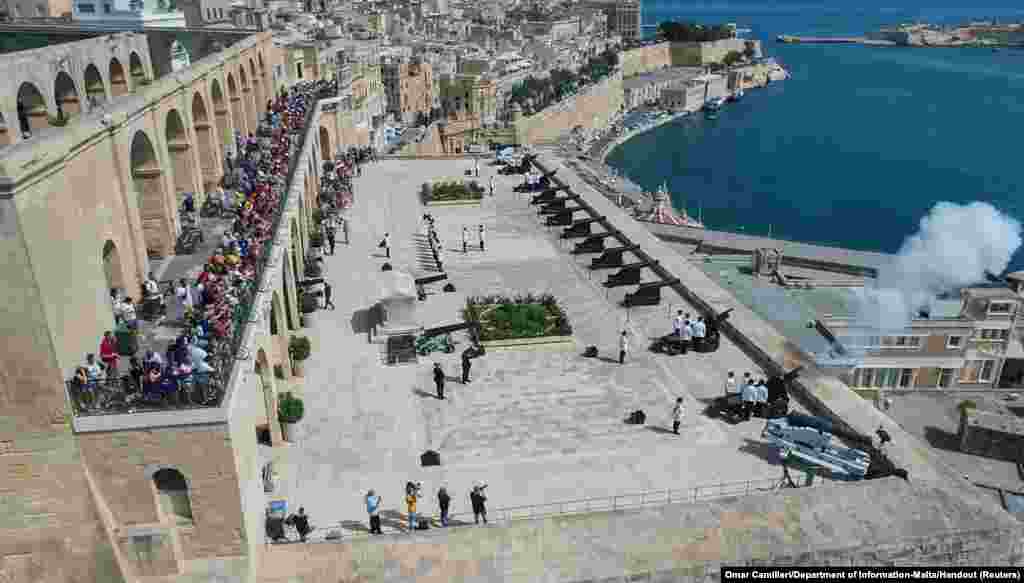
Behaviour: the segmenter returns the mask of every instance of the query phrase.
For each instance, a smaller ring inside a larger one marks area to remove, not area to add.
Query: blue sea
[[[667,181],[676,206],[701,215],[707,227],[865,250],[896,252],[936,201],[986,201],[1021,221],[1024,215],[1024,50],[892,48],[849,45],[784,45],[774,42],[777,34],[855,36],[887,24],[918,20],[954,24],[970,19],[997,18],[1002,22],[1024,21],[1024,4],[1004,0],[993,6],[942,1],[919,5],[894,6],[874,0],[841,3],[833,1],[809,4],[644,2],[645,25],[671,19],[713,23],[731,22],[753,31],[745,36],[760,39],[767,55],[776,57],[791,73],[792,79],[747,93],[742,101],[727,106],[716,121],[695,115],[636,137],[612,152],[607,162],[647,190]],[[1024,269],[1024,253],[1018,251],[1011,268]]]

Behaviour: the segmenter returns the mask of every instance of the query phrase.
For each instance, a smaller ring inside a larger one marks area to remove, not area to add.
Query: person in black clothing
[[[334,310],[335,306],[332,300],[332,286],[328,283],[324,281],[324,309],[328,309]]]
[[[462,355],[462,378],[461,380],[462,384],[467,384],[469,381],[469,375],[471,367],[471,360],[468,354],[464,352]]]
[[[442,527],[448,527],[448,517],[451,498],[444,486],[439,489],[438,496],[438,501],[440,509],[441,517],[440,516]]]
[[[308,535],[312,530],[309,524],[308,517],[305,513],[303,507],[300,507],[297,514],[290,517],[287,522],[294,526],[299,534],[301,542],[305,542]]]
[[[439,363],[434,363],[433,375],[436,388],[437,398],[443,400],[444,398],[444,389],[445,375]]]
[[[335,232],[333,228],[327,230],[327,238],[329,245],[330,255],[334,256],[335,252],[336,241]]]
[[[487,524],[486,509],[485,505],[486,497],[484,494],[485,485],[475,485],[470,497],[475,520],[478,525],[481,515],[485,524]]]

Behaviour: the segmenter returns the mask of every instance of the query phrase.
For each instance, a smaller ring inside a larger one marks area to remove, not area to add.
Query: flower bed
[[[469,297],[463,312],[464,321],[479,322],[481,331],[480,341],[494,341],[550,337],[571,337],[572,329],[567,316],[551,294],[534,295],[529,294],[510,297],[497,295]]]
[[[483,198],[484,188],[475,181],[446,180],[430,183],[424,183],[421,192],[421,196],[423,204],[440,203],[478,202]]]

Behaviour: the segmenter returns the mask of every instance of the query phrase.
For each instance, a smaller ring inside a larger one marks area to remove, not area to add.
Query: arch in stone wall
[[[152,478],[160,515],[164,522],[181,525],[191,525],[194,521],[188,483],[183,474],[177,468],[165,467],[153,473]]]
[[[332,152],[329,132],[326,127],[320,125],[319,132],[319,136],[321,156],[322,160],[326,161],[331,159],[331,152]]]
[[[253,102],[254,98],[254,94],[244,64],[239,65],[239,78],[241,89],[242,109],[246,124],[247,132],[254,132],[255,128],[256,110]]]
[[[137,87],[142,83],[149,79],[143,61],[137,52],[131,51],[129,58],[129,70],[133,83],[133,87]]]
[[[130,149],[130,159],[132,183],[135,190],[146,249],[151,256],[165,257],[173,247],[174,231],[167,193],[165,192],[163,170],[152,142],[143,130],[138,130],[133,138]]]
[[[201,181],[204,193],[209,193],[216,190],[221,173],[220,156],[216,147],[214,132],[215,127],[212,123],[202,92],[196,91],[193,96],[192,103],[192,117],[198,156],[200,164]]]
[[[95,65],[90,63],[84,70],[84,87],[86,98],[90,104],[90,107],[105,104],[108,100],[107,93],[102,76],[99,69]]]
[[[172,109],[167,112],[165,123],[165,138],[169,153],[171,165],[171,174],[175,191],[180,196],[187,192],[195,192],[197,183],[192,161],[191,142],[184,122],[181,115],[177,109]]]
[[[233,133],[233,126],[229,107],[221,88],[220,80],[214,79],[211,83],[211,99],[213,103],[214,115],[217,133],[217,139],[220,144],[230,147],[234,140]]]
[[[21,131],[36,131],[49,126],[49,113],[46,101],[42,94],[34,84],[26,82],[19,87],[17,97],[19,116],[19,123]]]
[[[101,254],[105,278],[108,290],[116,288],[126,292],[124,275],[120,254],[116,245],[112,240],[107,240],[104,245]]]
[[[256,67],[254,59],[250,58],[249,63],[250,75],[253,88],[256,115],[258,124],[260,118],[265,114],[266,104],[266,97],[264,92],[262,75]]]
[[[54,100],[57,107],[56,116],[59,120],[66,120],[79,114],[82,109],[78,91],[72,78],[66,71],[60,71],[56,76],[54,82]]]
[[[287,250],[283,253],[284,257],[282,275],[282,279],[284,294],[284,301],[285,305],[284,316],[287,323],[288,330],[293,330],[297,329],[297,318],[295,314],[295,307],[297,302],[294,296],[293,286],[289,282],[289,274],[294,272],[293,266],[294,264],[293,255],[291,250]]]
[[[110,61],[108,68],[108,77],[110,82],[111,92],[111,96],[115,98],[129,93],[130,89],[126,72],[123,66],[115,56]]]
[[[234,130],[243,134],[247,133],[247,126],[245,122],[245,113],[243,107],[242,98],[234,76],[231,72],[226,75],[227,91],[231,115],[234,122]]]

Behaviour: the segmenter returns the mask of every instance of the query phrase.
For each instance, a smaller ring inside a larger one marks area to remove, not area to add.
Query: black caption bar
[[[720,575],[723,583],[730,581],[741,582],[761,581],[786,583],[791,582],[810,583],[840,581],[863,582],[908,581],[1013,581],[1024,582],[1024,568],[1018,567],[722,567]]]

